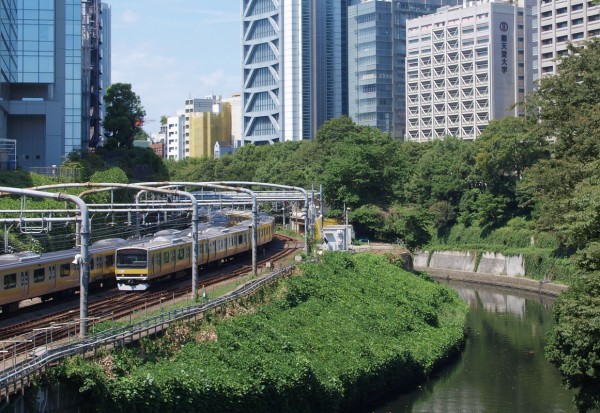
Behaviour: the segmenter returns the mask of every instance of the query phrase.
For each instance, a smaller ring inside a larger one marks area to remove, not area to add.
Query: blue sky
[[[228,97],[241,90],[241,13],[239,0],[108,0],[112,11],[112,83],[130,83],[135,93],[139,95],[146,112],[145,130],[149,133],[158,132],[161,115],[175,115],[178,110],[183,109],[185,99],[213,94]]]

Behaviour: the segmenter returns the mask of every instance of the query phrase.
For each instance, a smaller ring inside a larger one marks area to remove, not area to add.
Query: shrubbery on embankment
[[[430,252],[437,251],[468,251],[477,255],[477,263],[484,252],[500,253],[506,256],[522,256],[525,267],[525,277],[535,280],[544,280],[567,284],[571,284],[581,271],[576,266],[569,254],[560,253],[560,244],[556,235],[533,230],[530,223],[516,217],[504,227],[488,231],[476,226],[455,225],[443,236],[438,235],[423,249]]]
[[[367,254],[355,255],[333,253],[324,255],[322,263],[302,265],[303,275],[285,280],[267,300],[267,304],[247,309],[249,314],[215,319],[181,335],[188,338],[178,341],[176,328],[159,341],[147,341],[137,348],[123,350],[95,363],[72,359],[53,373],[56,380],[78,388],[87,406],[103,412],[246,412],[250,411],[305,412],[324,412],[347,411],[366,404],[384,392],[413,386],[427,378],[435,367],[447,361],[463,344],[467,308],[454,291],[436,283],[425,280],[388,263],[385,258]]]

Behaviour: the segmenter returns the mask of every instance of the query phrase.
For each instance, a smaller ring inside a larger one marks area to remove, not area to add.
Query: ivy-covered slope
[[[250,411],[305,412],[324,412],[347,411],[367,403],[385,391],[412,386],[425,379],[434,367],[459,350],[464,340],[466,306],[452,290],[404,271],[388,263],[385,258],[366,254],[353,255],[333,253],[326,255],[320,264],[304,264],[303,275],[286,280],[277,297],[251,314],[218,321],[208,340],[205,329],[168,358],[152,362],[129,362],[130,367],[109,378],[97,366],[75,363],[65,366],[60,379],[80,385],[91,397],[86,400],[100,411],[121,412],[246,412]]]

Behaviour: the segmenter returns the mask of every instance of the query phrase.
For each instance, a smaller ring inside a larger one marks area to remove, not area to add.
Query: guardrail
[[[64,358],[94,352],[100,349],[115,348],[140,340],[142,337],[155,335],[162,331],[172,323],[184,320],[194,319],[208,311],[216,309],[230,302],[252,294],[265,285],[270,283],[277,278],[290,275],[296,264],[291,264],[274,272],[245,284],[241,287],[221,297],[213,299],[204,304],[168,311],[121,328],[110,329],[74,342],[62,344],[55,348],[46,344],[15,356],[15,362],[10,370],[2,372],[0,376],[0,400],[4,399],[8,401],[10,396],[19,392],[50,365],[56,363]]]

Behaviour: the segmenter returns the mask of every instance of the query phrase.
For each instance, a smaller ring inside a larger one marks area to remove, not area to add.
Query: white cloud
[[[138,20],[138,14],[134,11],[130,9],[125,9],[127,10],[124,10],[121,16],[121,20],[125,23],[130,24],[136,23]]]

